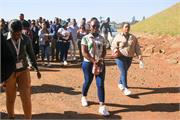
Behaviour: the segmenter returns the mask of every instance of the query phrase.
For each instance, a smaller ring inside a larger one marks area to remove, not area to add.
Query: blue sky
[[[106,17],[110,17],[112,22],[113,21],[120,22],[126,21],[130,21],[134,15],[139,21],[144,16],[147,18],[173,5],[178,2],[180,2],[180,0],[0,0],[0,16],[6,20],[15,19],[13,18],[18,18],[18,17],[20,13],[24,13],[25,15],[25,19],[36,19],[40,16],[47,19],[54,20],[54,17],[59,17],[63,19],[71,18],[82,19],[80,18],[85,17],[88,19],[95,16],[96,17],[102,16],[105,20]]]

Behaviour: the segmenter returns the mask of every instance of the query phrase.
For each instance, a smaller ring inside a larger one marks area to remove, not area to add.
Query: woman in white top
[[[105,69],[104,58],[106,54],[106,42],[104,38],[100,35],[99,34],[99,21],[96,19],[98,18],[92,18],[90,22],[90,33],[82,38],[81,44],[83,57],[84,57],[84,60],[82,64],[82,68],[84,75],[84,81],[82,91],[82,99],[81,97],[82,106],[88,106],[88,103],[86,97],[90,86],[92,82],[94,75],[96,78],[96,84],[98,91],[98,95],[100,107],[99,108],[99,113],[105,116],[109,115],[109,113],[104,104],[105,100],[105,90],[104,86],[105,74]]]
[[[58,39],[57,44],[60,44],[58,45],[60,48],[59,47],[60,51],[60,64],[68,65],[67,60],[68,51],[70,46],[70,40],[72,40],[72,36],[70,31],[67,29],[68,25],[68,22],[64,21],[62,23],[62,28],[59,28],[58,33],[57,31]]]
[[[50,63],[50,48],[51,36],[49,31],[47,27],[48,26],[48,22],[43,22],[42,25],[42,30],[41,28],[38,34],[39,36],[39,41],[41,53],[41,56],[43,64],[44,66],[44,59],[46,55],[47,59],[48,65],[46,66],[51,66]]]
[[[87,30],[86,32],[85,26],[81,25],[78,31],[77,31],[78,45],[79,52],[81,63],[83,60],[83,58],[81,48],[81,40],[86,34],[87,36]]]

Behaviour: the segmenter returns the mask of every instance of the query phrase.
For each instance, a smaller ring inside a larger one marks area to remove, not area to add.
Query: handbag
[[[100,62],[95,63],[97,62],[93,63],[92,73],[95,75],[99,75],[103,70],[103,64]]]
[[[97,62],[95,62],[93,63],[92,72],[94,75],[99,75],[103,70],[103,62],[99,61]],[[93,58],[95,59],[96,45],[94,41],[93,42],[93,52],[94,50]]]

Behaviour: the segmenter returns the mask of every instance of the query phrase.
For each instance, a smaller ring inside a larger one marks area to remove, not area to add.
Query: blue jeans
[[[83,61],[82,65],[82,69],[84,74],[84,81],[82,91],[83,96],[87,96],[88,91],[93,79],[94,75],[92,72],[93,63]],[[105,67],[104,65],[103,70],[99,75],[95,76],[96,78],[96,84],[98,92],[98,94],[99,102],[103,102],[104,104],[105,98],[105,92],[104,87],[105,71]]]
[[[67,57],[69,48],[70,46],[70,42],[60,42],[60,62],[67,61]]]
[[[70,42],[65,42],[67,43],[63,42],[60,42],[61,46],[61,50],[59,51],[61,51],[60,56],[60,61],[62,62],[63,61],[67,61],[67,57],[70,44]]]
[[[117,65],[118,65],[119,70],[121,74],[120,77],[119,84],[122,84],[124,86],[122,87],[128,88],[127,83],[127,76],[128,70],[131,65],[132,61],[132,57],[127,57],[124,56],[120,57],[115,60]]]
[[[61,48],[60,43],[60,42],[57,41],[56,44],[56,59],[58,62],[59,58],[60,54],[59,56],[60,53],[60,48],[61,50],[60,46]]]
[[[40,45],[41,55],[42,60],[43,62],[46,55],[47,59],[47,62],[49,62],[50,58],[50,46],[48,45],[49,46],[45,45]]]

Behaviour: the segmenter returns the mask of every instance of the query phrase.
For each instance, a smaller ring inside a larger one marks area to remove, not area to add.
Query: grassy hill
[[[153,34],[164,35],[171,35],[173,36],[180,35],[180,2],[165,10],[150,17],[145,20],[138,23],[132,26],[131,30],[134,32],[141,32]]]

